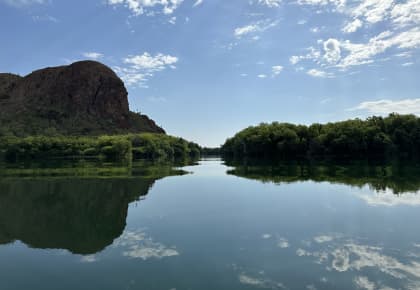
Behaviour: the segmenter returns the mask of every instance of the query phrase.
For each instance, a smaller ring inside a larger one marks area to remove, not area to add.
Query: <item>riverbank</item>
[[[192,142],[189,142],[181,138],[170,136],[164,134],[145,133],[135,134],[105,136],[58,136],[50,137],[46,136],[12,137],[0,137],[0,158],[4,160],[13,161],[21,159],[69,158],[80,159],[86,158],[87,159],[100,158],[116,160],[125,160],[169,158],[185,158],[187,157],[196,158],[200,156],[200,146]]]

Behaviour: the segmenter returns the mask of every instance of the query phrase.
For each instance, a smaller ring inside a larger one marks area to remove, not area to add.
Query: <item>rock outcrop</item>
[[[121,79],[108,67],[98,62],[90,61],[82,61],[66,66],[47,68],[35,71],[24,77],[11,74],[0,74],[0,128],[5,128],[16,133],[29,134],[43,134],[46,130],[64,134],[112,134],[132,132],[147,132],[164,133],[163,129],[159,127],[150,119],[146,116],[135,113],[129,111],[127,91]]]

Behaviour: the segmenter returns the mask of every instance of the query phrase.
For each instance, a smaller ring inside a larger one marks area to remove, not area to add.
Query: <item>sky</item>
[[[100,61],[113,69],[124,81],[129,93],[130,110],[148,115],[169,134],[179,136],[206,146],[218,146],[241,129],[264,122],[280,121],[302,124],[321,123],[374,115],[386,115],[392,112],[420,114],[420,0],[191,0],[0,0],[0,71],[26,75],[34,70],[49,66],[57,66],[87,59]]]

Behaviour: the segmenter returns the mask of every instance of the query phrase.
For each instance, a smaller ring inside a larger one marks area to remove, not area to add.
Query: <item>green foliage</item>
[[[205,148],[201,148],[201,155],[208,155],[206,156],[213,155],[219,155],[221,154],[221,150],[220,146],[219,148],[213,148],[203,147]]]
[[[164,134],[142,133],[140,134],[135,134],[111,136],[89,137],[61,136],[48,137],[46,136],[33,136],[21,138],[13,136],[0,136],[0,155],[2,155],[8,160],[12,160],[29,158],[33,159],[40,158],[103,158],[113,160],[155,158],[195,158],[199,156],[200,152],[200,147],[196,144],[183,139],[170,136]]]
[[[133,147],[133,155],[134,159],[149,158],[174,158],[199,157],[200,148],[197,144],[187,141],[183,139],[170,136],[163,134],[142,133],[144,134],[136,134],[128,135]]]
[[[364,157],[372,156],[379,157],[390,155],[420,156],[420,118],[413,115],[405,115],[391,114],[387,117],[371,117],[365,120],[356,119],[340,122],[324,124],[313,124],[309,126],[275,122],[271,124],[264,123],[254,127],[248,127],[226,141],[222,148],[222,153],[229,156],[279,157],[290,158],[314,156]]]

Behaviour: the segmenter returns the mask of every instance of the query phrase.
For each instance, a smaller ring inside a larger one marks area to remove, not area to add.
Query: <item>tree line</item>
[[[141,133],[139,134],[133,134],[110,136],[55,136],[51,137],[45,136],[32,136],[20,138],[14,136],[0,137],[0,156],[6,160],[47,158],[103,158],[116,160],[129,159],[147,159],[170,158],[195,158],[200,156],[200,145],[190,142],[183,139],[163,134],[147,133]]]
[[[373,116],[366,119],[354,119],[345,121],[323,124],[316,123],[309,126],[275,122],[270,124],[264,123],[244,129],[231,138],[227,139],[221,150],[223,154],[228,156],[275,157],[285,158],[308,157],[324,157],[329,156],[358,158],[373,157],[382,157],[392,155],[420,157],[420,119],[414,115],[401,115],[394,113],[386,117]]]

